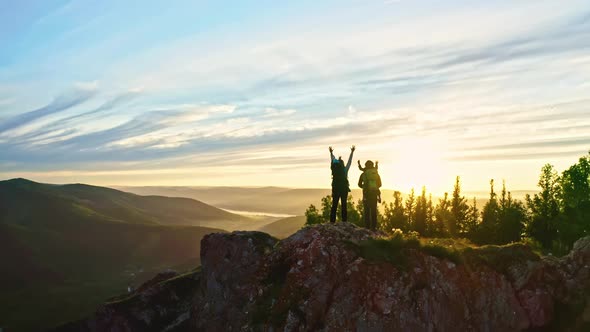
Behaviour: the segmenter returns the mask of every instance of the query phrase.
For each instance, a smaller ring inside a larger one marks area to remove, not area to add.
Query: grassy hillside
[[[141,196],[108,188],[80,184],[64,185],[54,185],[42,184],[22,179],[15,179],[6,181],[0,181],[0,215],[5,219],[0,221],[19,224],[23,222],[36,224],[44,222],[48,216],[56,216],[60,220],[74,216],[76,220],[82,217],[100,220],[122,221],[127,223],[146,224],[179,225],[205,226],[221,228],[215,224],[247,222],[248,218],[230,213],[190,198],[176,198],[156,196]]]
[[[280,239],[285,238],[291,235],[303,227],[306,221],[305,216],[296,216],[278,220],[260,228],[259,231],[267,233],[275,237]]]
[[[10,330],[35,331],[64,322],[79,318],[91,312],[106,299],[125,292],[128,286],[135,284],[166,268],[189,269],[199,264],[200,240],[206,234],[222,230],[203,227],[162,225],[164,220],[171,223],[176,215],[198,222],[198,217],[225,216],[237,218],[220,210],[219,214],[198,214],[191,218],[189,213],[198,206],[208,206],[190,199],[146,198],[145,202],[138,196],[104,188],[79,185],[57,186],[40,184],[20,179],[0,182],[0,295],[0,327]]]

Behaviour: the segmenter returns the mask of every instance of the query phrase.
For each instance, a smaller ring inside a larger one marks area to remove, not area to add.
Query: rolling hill
[[[159,197],[143,197],[106,188],[83,185],[51,185],[37,183],[23,179],[0,181],[0,268],[0,327],[10,330],[35,331],[84,316],[100,303],[166,268],[189,269],[199,265],[200,239],[206,234],[223,231],[218,228],[202,227],[193,225],[229,222],[244,223],[247,219],[190,199]],[[172,225],[177,220],[180,225]]]
[[[106,221],[122,221],[126,223],[162,225],[180,225],[203,226],[222,228],[228,224],[242,224],[250,220],[246,217],[230,213],[196,200],[188,198],[153,196],[141,196],[109,188],[92,186],[83,184],[55,185],[37,183],[23,179],[15,179],[0,182],[0,210],[3,222],[20,224],[25,223],[38,223],[50,216],[56,215],[58,221],[73,216]]]
[[[303,227],[306,221],[306,216],[295,216],[278,220],[260,228],[259,231],[267,233],[277,238],[282,239],[287,237],[293,234],[299,230]]]

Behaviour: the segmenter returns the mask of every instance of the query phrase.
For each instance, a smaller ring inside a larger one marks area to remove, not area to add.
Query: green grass
[[[439,245],[433,245],[429,244],[427,245],[423,245],[420,250],[431,256],[433,256],[442,259],[446,259],[456,264],[460,264],[463,263],[461,252],[459,250]]]
[[[512,266],[527,261],[539,261],[541,258],[532,250],[526,245],[519,243],[504,245],[488,245],[476,248],[464,248],[461,253],[464,260],[472,266],[484,265],[500,273],[504,274],[508,273],[508,269]]]
[[[351,247],[362,257],[371,262],[385,262],[390,263],[401,269],[405,269],[408,264],[406,249],[419,249],[421,245],[418,239],[413,237],[406,237],[400,233],[398,233],[388,238],[370,238],[361,242],[346,241],[345,243]]]
[[[501,273],[505,274],[510,266],[525,261],[536,261],[541,258],[525,245],[519,243],[501,246],[490,245],[479,247],[472,244],[468,240],[458,239],[419,238],[398,233],[390,237],[384,238],[372,238],[358,242],[347,241],[346,243],[362,257],[371,262],[378,263],[387,262],[403,270],[407,269],[409,264],[408,258],[409,250],[416,250],[437,258],[448,260],[456,264],[468,264],[472,266],[485,265]]]

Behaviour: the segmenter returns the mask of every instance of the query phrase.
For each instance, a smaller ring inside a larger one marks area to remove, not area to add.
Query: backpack
[[[348,192],[349,190],[349,185],[345,167],[343,162],[341,161],[335,163],[331,163],[332,179],[332,188],[341,192],[345,191]]]
[[[364,171],[364,188],[362,189],[369,190],[378,190],[379,188],[378,183],[379,175],[377,169],[373,168],[370,168]]]

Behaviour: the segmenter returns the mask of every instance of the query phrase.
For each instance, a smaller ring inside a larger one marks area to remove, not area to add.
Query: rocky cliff
[[[395,242],[376,239],[383,235],[343,223],[304,228],[287,239],[279,241],[264,233],[252,232],[217,233],[206,236],[201,243],[201,269],[182,275],[170,272],[160,274],[131,294],[105,304],[90,318],[60,327],[57,331],[394,331],[512,331],[533,330],[590,331],[590,237],[579,240],[570,254],[562,258],[540,258],[525,246],[484,247],[453,252],[434,247],[426,247],[413,242]]]

